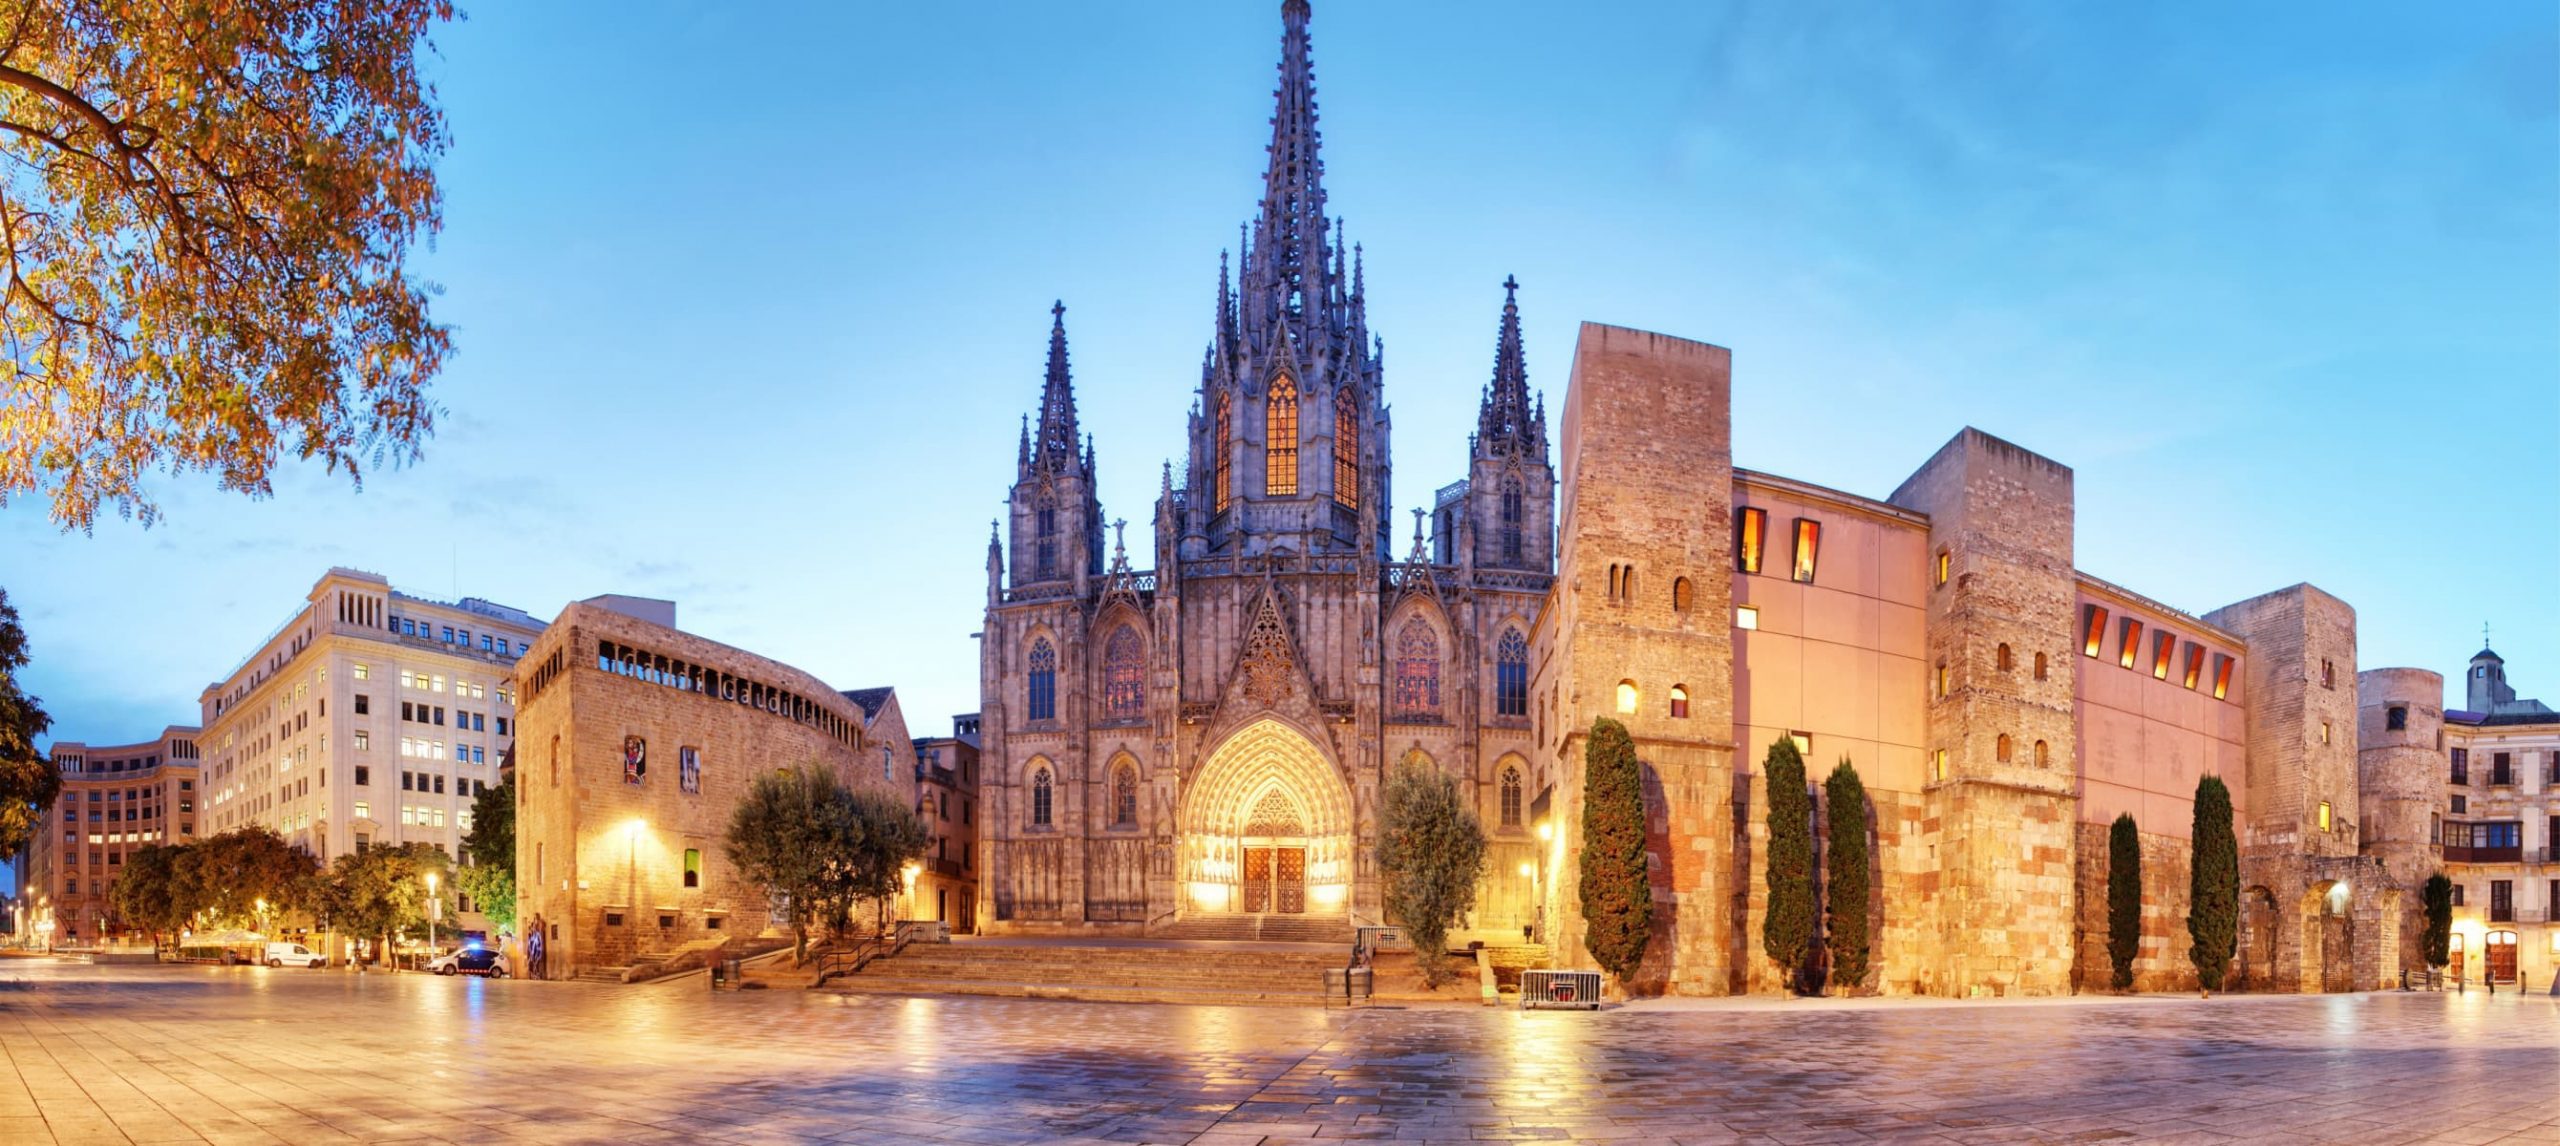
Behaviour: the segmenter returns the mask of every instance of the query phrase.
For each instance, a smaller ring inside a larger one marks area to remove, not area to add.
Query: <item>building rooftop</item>
[[[841,695],[863,709],[866,721],[877,717],[881,709],[886,703],[894,691],[894,687],[876,687],[842,691]]]

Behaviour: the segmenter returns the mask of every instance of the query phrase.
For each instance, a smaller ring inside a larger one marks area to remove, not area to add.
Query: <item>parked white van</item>
[[[264,945],[264,963],[270,967],[299,966],[318,969],[327,965],[326,955],[310,950],[300,943],[288,942],[269,942]]]

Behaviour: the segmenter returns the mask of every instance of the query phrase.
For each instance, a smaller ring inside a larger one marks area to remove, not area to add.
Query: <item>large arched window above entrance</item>
[[[1399,632],[1396,649],[1393,707],[1395,715],[1410,717],[1429,717],[1437,715],[1439,709],[1440,655],[1436,633],[1428,623],[1419,617],[1410,617]]]
[[[1031,781],[1031,827],[1042,828],[1053,826],[1054,802],[1054,785],[1052,775],[1048,768],[1044,766],[1034,769]]]
[[[1137,823],[1138,791],[1137,771],[1134,764],[1124,758],[1112,771],[1113,826],[1133,829]]]
[[[1528,715],[1528,648],[1525,638],[1517,628],[1507,628],[1497,644],[1497,716],[1519,717]]]
[[[1054,647],[1046,637],[1035,638],[1026,662],[1028,676],[1027,695],[1028,719],[1034,721],[1054,720],[1056,716],[1056,694],[1055,689],[1057,657]]]
[[[1133,625],[1123,624],[1116,629],[1106,642],[1104,660],[1104,707],[1107,720],[1124,720],[1141,718],[1144,714],[1144,661],[1142,643]]]
[[[1507,828],[1521,827],[1523,811],[1523,778],[1518,767],[1506,765],[1500,779],[1500,825]]]
[[[1267,407],[1266,430],[1266,495],[1274,497],[1293,496],[1298,492],[1298,402],[1294,382],[1284,377],[1275,380]]]

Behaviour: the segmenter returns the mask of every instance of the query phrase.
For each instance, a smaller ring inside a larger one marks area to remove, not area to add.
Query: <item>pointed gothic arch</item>
[[[1409,613],[1397,630],[1393,652],[1393,674],[1391,684],[1390,711],[1394,717],[1407,719],[1433,719],[1439,716],[1441,709],[1442,652],[1438,629],[1418,613]]]
[[[1355,386],[1346,385],[1336,392],[1335,402],[1333,497],[1345,508],[1357,509],[1359,505],[1360,455],[1359,406]]]
[[[1116,755],[1107,770],[1110,786],[1111,827],[1132,830],[1138,826],[1139,806],[1138,787],[1139,783],[1137,762],[1125,750]]]
[[[1111,628],[1104,645],[1101,673],[1102,708],[1105,720],[1118,721],[1143,719],[1145,715],[1145,645],[1134,622],[1121,621]]]
[[[1526,717],[1528,713],[1528,644],[1520,628],[1515,625],[1506,625],[1496,645],[1496,716]]]
[[[1034,636],[1025,658],[1027,720],[1034,722],[1056,720],[1056,682],[1058,658],[1055,646],[1046,634]]]
[[[1265,434],[1265,495],[1272,497],[1295,496],[1298,492],[1299,403],[1294,381],[1283,375],[1274,380],[1266,407]]]
[[[1184,889],[1184,910],[1226,911],[1242,908],[1249,849],[1287,849],[1303,867],[1306,911],[1327,914],[1346,909],[1355,868],[1357,818],[1349,786],[1321,739],[1276,716],[1264,715],[1224,736],[1184,785],[1176,811],[1177,872]]]

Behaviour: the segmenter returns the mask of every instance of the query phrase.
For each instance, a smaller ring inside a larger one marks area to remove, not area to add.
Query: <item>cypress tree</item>
[[[1764,949],[1792,983],[1806,963],[1814,943],[1815,905],[1810,801],[1803,764],[1791,737],[1782,735],[1771,747],[1764,765],[1767,787],[1768,820],[1767,905],[1763,928]]]
[[[2108,871],[2109,954],[2113,970],[2113,987],[2120,991],[2130,988],[2134,979],[2133,969],[2141,938],[2141,912],[2142,902],[2140,842],[2135,820],[2128,814],[2120,814],[2111,826]]]
[[[1868,801],[1861,780],[1848,759],[1843,757],[1825,782],[1830,846],[1827,855],[1827,937],[1833,960],[1833,976],[1845,993],[1857,993],[1865,980],[1871,944],[1868,912],[1871,864],[1867,838]]]
[[[2205,992],[2220,989],[2236,947],[2239,891],[2238,855],[2230,794],[2219,776],[2201,776],[2196,790],[2192,835],[2191,896],[2188,922],[2192,940],[2190,958]]]
[[[2424,926],[2421,937],[2422,957],[2431,969],[2445,967],[2450,961],[2452,907],[2452,885],[2448,877],[2439,872],[2430,876],[2421,889],[2424,914]]]
[[[1645,813],[1641,768],[1625,726],[1604,716],[1595,720],[1587,743],[1583,798],[1583,834],[1579,889],[1588,950],[1603,969],[1623,982],[1639,964],[1650,937],[1650,888],[1645,839]]]

